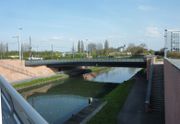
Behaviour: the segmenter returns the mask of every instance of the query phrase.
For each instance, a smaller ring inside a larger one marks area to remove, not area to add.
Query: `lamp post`
[[[167,40],[167,32],[168,32],[166,28],[165,31],[165,36],[164,34],[165,41],[164,54],[164,58],[167,58],[167,52],[168,48],[167,43],[168,45]]]
[[[21,26],[19,29],[18,27],[19,33],[19,59],[22,60],[22,50],[21,37],[21,32],[23,29]]]
[[[20,45],[19,40],[19,36],[14,36],[11,38],[16,38],[18,43],[18,50],[19,52],[20,50]],[[21,56],[20,52],[19,53],[19,58],[21,61]]]

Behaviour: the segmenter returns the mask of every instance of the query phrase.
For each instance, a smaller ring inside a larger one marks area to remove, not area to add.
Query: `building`
[[[176,52],[180,52],[180,31],[176,31],[168,30],[166,28],[165,33],[165,48],[169,51],[174,52],[172,51]]]

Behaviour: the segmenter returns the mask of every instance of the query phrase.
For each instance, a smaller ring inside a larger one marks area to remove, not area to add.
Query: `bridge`
[[[55,68],[64,67],[84,66],[98,66],[115,67],[129,67],[144,68],[146,67],[146,63],[147,63],[146,59],[142,58],[111,58],[101,59],[97,58],[99,59],[70,59],[54,60],[31,60],[25,61],[25,66],[35,66],[46,65],[46,66]]]

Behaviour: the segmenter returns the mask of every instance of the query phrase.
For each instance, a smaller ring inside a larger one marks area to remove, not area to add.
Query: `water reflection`
[[[120,67],[118,68],[113,68],[109,71],[98,75],[94,78],[92,79],[93,81],[104,82],[120,83],[129,79],[141,69],[139,68],[130,68]]]
[[[75,114],[88,105],[88,98],[86,97],[77,96],[73,95],[39,95],[41,96],[36,96],[30,97],[28,98],[28,102],[46,119],[49,123],[54,124],[60,124],[67,120],[69,118],[74,114]]]

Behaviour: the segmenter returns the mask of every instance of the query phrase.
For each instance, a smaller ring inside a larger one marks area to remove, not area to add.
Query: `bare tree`
[[[79,39],[77,47],[79,54],[81,50],[81,41]]]
[[[104,54],[107,55],[108,55],[109,51],[109,44],[108,40],[105,40],[104,45]]]

